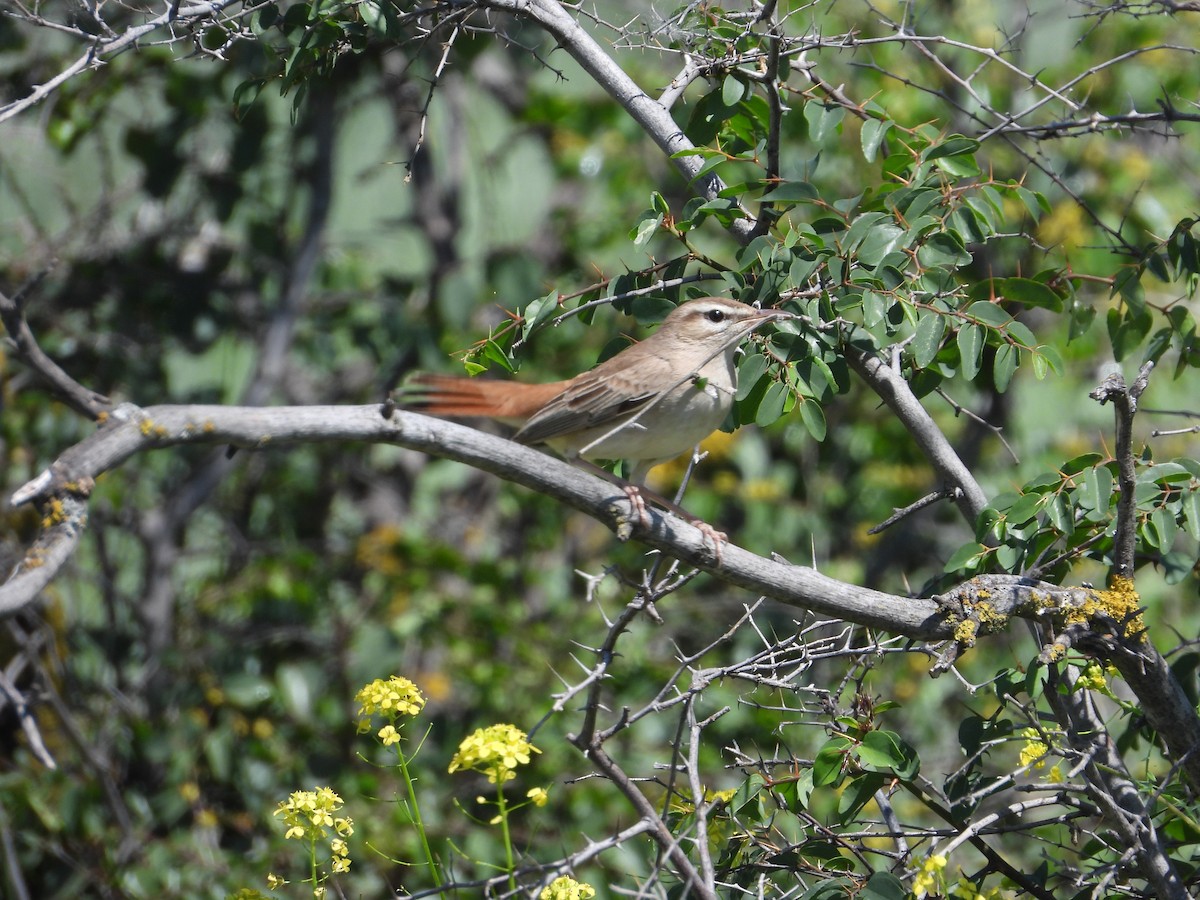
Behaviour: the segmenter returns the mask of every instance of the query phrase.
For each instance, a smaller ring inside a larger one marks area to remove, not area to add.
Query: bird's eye
[[[706,312],[705,316],[710,322],[717,323],[723,322],[727,315],[724,310],[714,308]]]

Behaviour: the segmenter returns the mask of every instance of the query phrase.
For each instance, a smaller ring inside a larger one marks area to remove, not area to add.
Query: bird
[[[672,311],[653,334],[573,378],[546,383],[528,383],[419,373],[403,391],[406,408],[448,418],[485,417],[515,426],[514,440],[529,445],[546,445],[570,461],[625,460],[629,465],[628,481],[622,484],[642,523],[648,519],[639,494],[651,469],[691,450],[720,426],[733,406],[737,385],[736,353],[743,339],[766,322],[795,317],[781,309],[761,309],[724,297],[706,297],[683,302]],[[677,513],[685,512],[668,500],[663,505]],[[614,477],[593,465],[604,477]]]

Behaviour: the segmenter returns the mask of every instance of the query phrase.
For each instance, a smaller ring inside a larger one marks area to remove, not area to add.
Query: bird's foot
[[[652,523],[640,487],[631,484],[624,487],[624,491],[631,507],[631,517],[635,518],[640,526],[647,529]]]
[[[723,546],[729,538],[725,532],[719,531],[709,524],[700,519],[691,519],[691,524],[700,530],[704,539],[712,544],[715,560],[718,565],[722,563],[723,550]]]
[[[652,523],[645,501],[640,489],[637,485],[623,485],[623,490],[630,506],[630,513],[628,517],[623,516],[618,520],[616,533],[619,540],[626,541],[632,536],[633,528],[635,523],[643,528],[648,528]]]

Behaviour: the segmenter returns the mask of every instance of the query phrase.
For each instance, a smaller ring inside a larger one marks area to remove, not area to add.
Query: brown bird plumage
[[[514,439],[531,444],[548,444],[569,459],[626,459],[634,466],[629,480],[640,485],[651,468],[685,453],[718,428],[732,406],[736,387],[735,353],[743,338],[763,323],[792,315],[780,310],[761,310],[727,298],[712,297],[688,301],[671,312],[655,333],[586,372],[568,380],[538,384],[429,375],[418,376],[405,391],[408,407],[445,417],[488,417],[519,426]]]

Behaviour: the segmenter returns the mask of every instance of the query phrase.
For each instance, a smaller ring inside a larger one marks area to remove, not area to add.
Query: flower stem
[[[514,893],[517,889],[513,852],[508,819],[509,811],[506,805],[502,782],[498,778],[497,783],[497,792],[498,798],[497,805],[506,855],[506,865],[509,878],[509,887]]]
[[[439,888],[443,886],[438,865],[434,858],[423,823],[415,791],[415,787],[410,775],[406,759],[402,749],[398,745],[397,750],[399,766],[404,782],[408,798],[407,804],[413,823],[416,828],[427,863],[430,869],[435,887]]]
[[[309,848],[310,856],[310,879],[314,898],[319,897],[318,888],[319,890],[316,844],[316,838],[315,831],[310,831],[310,838]]]

